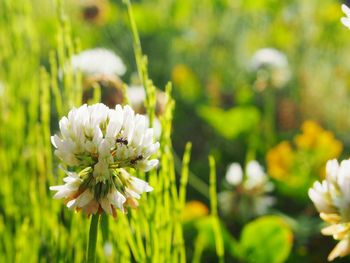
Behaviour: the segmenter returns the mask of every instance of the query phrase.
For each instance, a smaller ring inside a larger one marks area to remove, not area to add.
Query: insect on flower
[[[57,191],[53,198],[66,200],[68,208],[82,210],[88,215],[103,211],[116,217],[116,209],[123,211],[125,205],[137,206],[137,201],[142,193],[154,190],[147,182],[131,175],[128,171],[132,169],[147,171],[157,166],[159,160],[149,158],[156,153],[159,147],[159,143],[154,141],[153,128],[148,128],[145,116],[137,114],[128,106],[117,105],[113,110],[102,104],[96,104],[91,106],[84,105],[69,112],[67,117],[63,117],[59,123],[61,134],[52,136],[52,144],[56,148],[55,154],[61,161],[67,176],[63,180],[66,184],[50,187],[51,190]]]

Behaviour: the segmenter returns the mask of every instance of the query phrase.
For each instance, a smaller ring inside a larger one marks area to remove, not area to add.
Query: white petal
[[[111,204],[108,198],[106,197],[102,199],[99,202],[101,206],[106,213],[110,215],[112,215],[112,211]]]
[[[232,185],[237,185],[241,183],[243,178],[243,171],[240,165],[241,164],[236,163],[232,163],[229,167],[228,169],[225,177],[227,182]]]
[[[149,192],[153,190],[153,188],[146,182],[136,177],[132,177],[131,180],[132,187],[137,193],[142,194],[144,192]]]
[[[126,201],[126,198],[117,190],[112,193],[111,194],[111,202],[115,207],[120,209],[123,210],[123,205]]]
[[[88,190],[86,190],[76,199],[75,206],[79,207],[83,207],[87,205],[94,197],[91,191],[87,189]]]
[[[343,4],[342,4],[341,8],[344,13],[349,17],[350,17],[350,9],[347,5]]]
[[[341,20],[341,22],[345,27],[350,28],[350,19],[348,18],[342,17]]]
[[[329,180],[333,182],[336,182],[337,180],[337,174],[339,169],[339,165],[337,160],[333,159],[333,160],[328,161],[326,165],[326,168],[327,180]]]

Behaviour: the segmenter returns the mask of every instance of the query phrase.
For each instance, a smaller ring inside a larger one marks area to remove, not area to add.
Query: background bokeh
[[[227,239],[240,236],[245,225],[263,215],[275,215],[287,222],[293,234],[288,241],[292,248],[281,261],[292,262],[324,262],[335,243],[330,237],[322,237],[319,231],[322,223],[306,192],[314,181],[324,179],[326,160],[348,158],[350,147],[350,51],[350,31],[341,24],[341,2],[336,0],[292,0],[235,0],[134,0],[133,5],[135,20],[139,31],[143,52],[148,58],[149,75],[159,89],[163,90],[170,79],[173,84],[173,96],[176,102],[174,114],[172,141],[177,175],[181,173],[181,159],[187,142],[192,141],[192,150],[187,194],[188,206],[184,213],[188,221],[206,216],[210,201],[209,196],[208,155],[212,154],[216,161],[217,182],[218,192],[233,191],[224,178],[230,163],[237,162],[244,166],[249,160],[258,160],[275,188],[268,194],[274,197],[275,203],[261,214],[243,213],[238,207],[249,210],[249,202],[241,204],[243,198],[231,202],[232,211],[228,213],[222,210],[219,198],[219,216]],[[45,123],[45,113],[25,111],[34,99],[40,104],[46,97],[35,98],[33,90],[40,91],[38,75],[33,75],[41,66],[49,72],[52,67],[52,53],[60,41],[70,41],[57,38],[61,33],[71,36],[71,49],[63,50],[69,55],[84,50],[98,47],[110,49],[122,58],[128,71],[120,80],[131,86],[140,84],[134,57],[133,42],[127,14],[122,1],[93,0],[89,1],[63,1],[65,15],[61,14],[55,2],[35,0],[23,5],[0,0],[0,79],[1,122],[5,124],[0,127],[0,147],[3,160],[12,158],[2,170],[18,180],[19,185],[25,184],[25,170],[30,170],[32,154],[38,151],[26,145],[33,137],[27,135],[39,131],[23,129],[23,122],[34,120],[38,116]],[[288,61],[286,82],[275,86],[272,80],[273,69],[252,70],[252,58],[257,51],[264,48],[273,48],[284,54]],[[30,209],[23,199],[8,201],[9,194],[3,186],[0,198],[0,233],[15,212],[6,215],[6,201],[15,204],[14,211]],[[199,242],[194,228],[190,223],[184,227],[185,243],[188,247],[189,261],[193,256],[193,242]],[[44,131],[45,136],[56,131],[59,112],[52,110],[49,130]],[[209,244],[203,251],[202,262],[213,262],[217,259]],[[227,262],[245,262],[249,260],[227,255]],[[57,169],[51,166],[37,168],[44,173],[49,174]],[[15,167],[18,156],[29,161],[21,163],[21,168]],[[50,141],[29,142],[37,147]],[[63,33],[60,24],[70,23]],[[17,115],[13,114],[16,107],[24,110]],[[35,158],[49,158],[49,152]],[[80,80],[72,77],[69,83],[74,84]],[[29,245],[19,243],[17,250]],[[10,5],[11,15],[1,10],[9,10]],[[46,183],[40,191],[46,192]],[[42,262],[52,262],[54,257]],[[2,241],[5,252],[6,242]],[[48,253],[42,245],[43,253]],[[25,262],[23,258],[16,262]]]

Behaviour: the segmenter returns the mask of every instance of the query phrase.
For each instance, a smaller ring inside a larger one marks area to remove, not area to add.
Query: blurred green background
[[[262,255],[259,262],[325,262],[327,255],[335,243],[332,238],[320,236],[321,221],[307,195],[307,190],[313,182],[324,177],[326,160],[334,158],[348,158],[350,147],[350,103],[350,32],[340,22],[341,12],[339,0],[292,0],[190,0],[134,0],[133,8],[144,54],[148,57],[149,75],[158,88],[163,91],[169,79],[173,84],[173,95],[176,102],[173,124],[173,143],[177,173],[181,171],[181,158],[187,141],[193,142],[187,200],[201,201],[197,206],[186,208],[184,213],[194,213],[194,218],[206,216],[209,204],[207,155],[212,154],[216,160],[218,192],[233,191],[224,179],[229,163],[238,162],[244,167],[249,160],[257,160],[263,167],[275,187],[270,195],[275,197],[275,204],[262,214],[275,215],[287,222],[288,229],[276,230],[278,234],[287,231],[281,243],[286,242],[286,252],[278,259],[264,261]],[[1,167],[3,173],[20,174],[30,168],[33,148],[25,147],[27,135],[36,131],[23,129],[21,122],[37,118],[44,122],[46,116],[34,111],[33,116],[27,116],[26,110],[32,101],[46,98],[31,98],[39,80],[32,72],[40,72],[40,65],[52,72],[52,51],[59,47],[60,36],[61,25],[69,21],[65,34],[72,38],[71,49],[65,50],[69,54],[98,47],[110,49],[121,57],[127,68],[127,73],[120,78],[127,85],[139,85],[128,18],[123,2],[102,0],[63,1],[65,16],[61,15],[56,2],[33,0],[23,5],[0,0],[0,80],[5,88],[0,88],[1,112],[0,144],[2,159],[11,158],[11,165]],[[262,215],[251,213],[240,217],[240,210],[225,215],[219,201],[219,213],[224,231],[224,240],[240,236],[245,225]],[[252,60],[257,51],[265,48],[272,48],[282,52],[289,64],[281,72],[274,68],[253,68]],[[194,233],[196,228],[189,223],[184,226],[185,244],[189,248],[188,261],[193,257],[192,243],[200,241]],[[216,262],[210,244],[205,246],[201,262]],[[46,130],[47,135],[56,131],[59,113],[52,109],[51,116],[51,130]],[[255,262],[250,259],[235,257],[227,253],[227,262]],[[8,193],[3,188],[0,203],[5,208]],[[29,161],[23,163],[23,168],[14,167],[19,156]],[[26,210],[25,201],[14,201],[18,209]],[[244,197],[231,204],[232,208],[239,207]],[[7,215],[5,209],[0,208],[3,223]],[[24,109],[16,118],[14,111],[16,107]],[[285,79],[282,84],[274,82],[274,77]],[[52,167],[38,167],[44,172],[51,171]],[[0,233],[8,225],[0,223]],[[39,155],[35,158],[48,158],[49,154]],[[72,77],[71,84],[80,81]],[[249,211],[249,203],[243,205]],[[50,142],[42,140],[44,146]],[[200,215],[195,215],[197,207]]]

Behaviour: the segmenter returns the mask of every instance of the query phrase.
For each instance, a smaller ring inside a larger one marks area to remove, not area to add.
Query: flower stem
[[[93,214],[91,220],[89,234],[89,240],[87,254],[87,263],[93,263],[95,262],[96,246],[98,230],[98,228],[99,214],[97,213],[95,214]]]

